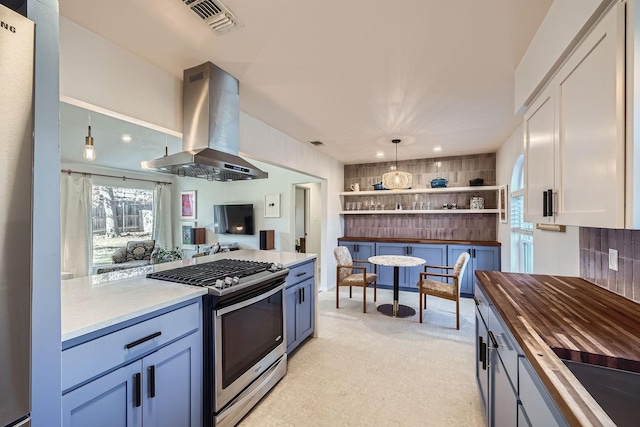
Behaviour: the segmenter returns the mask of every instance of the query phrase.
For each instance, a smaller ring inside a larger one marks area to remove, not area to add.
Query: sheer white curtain
[[[169,248],[173,248],[173,243],[171,225],[171,190],[170,185],[161,184],[157,184],[155,190],[153,209],[153,237],[156,241],[156,246]]]
[[[91,223],[92,187],[92,180],[90,175],[68,174],[62,174],[61,185],[62,194],[61,203],[61,259],[63,271],[73,273],[74,277],[92,275],[92,227]]]

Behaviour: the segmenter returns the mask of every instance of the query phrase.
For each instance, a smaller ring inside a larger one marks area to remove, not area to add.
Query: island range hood
[[[149,161],[141,162],[142,169],[173,174],[184,177],[204,178],[210,181],[235,181],[268,178],[268,174],[238,156],[239,148],[239,84],[237,79],[210,62],[184,71],[183,90],[183,133],[182,152]]]

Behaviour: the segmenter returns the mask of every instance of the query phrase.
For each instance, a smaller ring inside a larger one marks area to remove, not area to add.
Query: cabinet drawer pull
[[[305,272],[301,272],[297,274],[296,273],[296,277],[300,277],[305,275],[307,274],[306,270]]]
[[[137,373],[133,375],[134,385],[133,383],[134,391],[134,406],[136,407],[140,407],[141,405],[141,373]]]
[[[480,304],[480,301],[478,300],[476,296],[473,297],[473,298],[476,305],[477,306],[481,305]]]
[[[155,389],[155,365],[152,365],[148,367],[149,379],[149,396],[150,398],[154,398],[156,394]]]
[[[547,191],[548,195],[547,197],[548,201],[548,216],[554,216],[553,199],[553,193],[552,189],[548,189]]]
[[[492,343],[494,348],[498,348],[499,347],[494,335],[492,331],[488,331],[489,337]]]
[[[487,370],[487,344],[483,341],[480,346],[480,351],[482,366],[483,370]],[[482,340],[481,336],[480,339]]]
[[[141,344],[145,342],[153,339],[161,335],[163,333],[159,331],[150,335],[132,342],[125,345],[125,349],[130,349]]]

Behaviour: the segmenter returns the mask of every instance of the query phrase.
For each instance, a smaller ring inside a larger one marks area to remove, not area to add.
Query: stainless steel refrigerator
[[[0,4],[0,426],[30,426],[31,334],[32,202],[34,97],[33,93],[34,71],[34,23]]]

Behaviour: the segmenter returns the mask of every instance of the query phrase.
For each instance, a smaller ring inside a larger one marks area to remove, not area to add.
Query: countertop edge
[[[568,423],[572,426],[610,426],[615,427],[616,425],[557,355],[553,350],[522,316],[518,316],[517,325],[515,320],[508,317],[492,297],[493,289],[489,289],[484,281],[490,281],[485,271],[477,271],[476,276],[481,287],[489,299],[493,302],[492,307],[495,307],[502,320],[518,343],[536,373],[545,386]],[[528,333],[529,339],[524,338]],[[506,298],[511,298],[505,294]]]
[[[462,240],[425,239],[405,238],[387,238],[365,237],[352,237],[346,236],[344,237],[339,237],[337,242],[346,241],[377,242],[392,243],[411,243],[434,244],[454,244],[465,245],[488,246],[501,246],[501,243],[497,241],[484,241]]]

